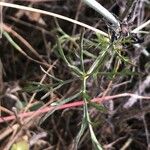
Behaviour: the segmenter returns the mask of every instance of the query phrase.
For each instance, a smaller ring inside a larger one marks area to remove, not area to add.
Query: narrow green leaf
[[[83,55],[83,44],[84,34],[84,30],[81,34],[80,39],[80,58],[82,71],[85,72],[84,65],[84,61],[83,58],[84,60]]]
[[[93,107],[102,112],[106,112],[107,111],[105,107],[103,105],[93,102],[89,102],[88,105]]]
[[[99,55],[93,63],[92,65],[87,72],[88,75],[90,75],[94,73],[94,72],[100,65],[103,61],[106,55],[109,48],[109,47],[101,53]]]
[[[81,127],[75,139],[75,149],[77,149],[79,142],[84,133],[88,126],[88,123],[86,114],[88,110],[87,105],[86,103],[83,107],[83,117]]]
[[[59,39],[59,37],[57,41],[58,49],[58,50],[62,58],[70,69],[74,72],[74,74],[78,76],[78,77],[82,76],[83,72],[78,68],[77,67],[70,64],[65,55],[61,46],[61,44]]]
[[[3,31],[4,36],[5,36],[10,43],[20,52],[24,55],[27,56],[27,55],[21,48],[11,37],[7,32]]]
[[[49,112],[40,120],[40,125],[42,123],[51,115],[56,111],[58,107],[71,101],[79,96],[80,96],[81,93],[80,92],[70,97],[65,99],[61,99],[59,102],[55,102],[50,105],[52,106],[56,106],[53,110]]]

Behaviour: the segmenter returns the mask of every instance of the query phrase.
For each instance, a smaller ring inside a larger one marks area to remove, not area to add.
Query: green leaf
[[[75,149],[77,149],[78,145],[79,142],[85,131],[88,126],[88,122],[87,117],[86,115],[88,110],[86,102],[84,106],[83,107],[83,111],[84,109],[83,113],[83,117],[81,127],[75,139]]]
[[[100,111],[101,112],[106,112],[108,110],[101,104],[100,104],[93,102],[89,102],[88,105],[93,107]]]
[[[65,55],[61,46],[61,44],[59,38],[57,38],[58,40],[57,39],[58,50],[62,58],[70,69],[74,72],[75,75],[79,77],[83,75],[83,73],[80,69],[75,66],[71,65],[69,61],[67,59]]]
[[[107,52],[109,48],[109,46],[107,49],[102,51],[93,63],[92,65],[87,72],[88,75],[90,75],[96,72],[94,71],[96,70],[100,67],[104,60],[106,56]]]
[[[90,117],[88,112],[88,108],[86,104],[85,105],[85,113],[88,124],[88,125],[90,132],[91,138],[93,145],[94,146],[96,150],[103,150],[101,146],[96,137],[91,124]]]
[[[56,111],[58,107],[71,101],[79,96],[80,96],[81,93],[80,92],[70,97],[65,99],[61,99],[60,101],[52,103],[51,106],[56,106],[53,110],[49,112],[40,120],[40,125],[42,123],[51,115]]]
[[[33,104],[31,108],[30,106],[30,111],[35,111],[41,108],[44,104],[43,102],[39,101],[38,102]]]

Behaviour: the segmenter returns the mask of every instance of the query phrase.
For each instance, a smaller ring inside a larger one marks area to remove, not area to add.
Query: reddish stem
[[[57,107],[58,106],[52,106],[46,107],[42,109],[40,109],[36,111],[22,113],[17,114],[19,115],[17,116],[23,118],[33,115],[35,112],[36,114],[36,116],[40,114],[42,114],[50,111],[56,108],[56,110],[60,110],[64,109],[69,108],[80,106],[81,106],[85,103],[82,101],[76,101],[78,102],[74,102],[62,105]],[[16,117],[15,115],[11,115],[11,116],[4,117],[0,117],[0,123],[13,120],[17,118]],[[96,103],[96,100],[95,99],[91,100],[94,102],[95,101]]]
[[[76,101],[78,102],[67,103],[69,104],[64,104],[60,106],[52,106],[46,107],[42,109],[40,109],[36,111],[22,113],[18,114],[18,118],[19,117],[23,118],[31,116],[35,114],[35,116],[37,116],[44,113],[48,112],[55,109],[57,110],[61,110],[63,109],[75,107],[84,105],[84,102],[82,101]],[[100,98],[95,98],[90,101],[93,102],[102,103],[102,102],[110,100],[121,97],[134,96],[136,96],[137,100],[138,98],[145,99],[150,99],[150,97],[146,97],[140,96],[134,94],[128,93],[122,93],[124,94],[120,94],[111,96],[107,96]],[[11,115],[11,116],[4,117],[0,117],[0,123],[13,120],[17,118],[16,117],[15,115]]]

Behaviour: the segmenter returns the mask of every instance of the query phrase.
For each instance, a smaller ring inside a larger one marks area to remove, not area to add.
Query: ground
[[[6,3],[17,4],[18,8],[11,8],[17,5],[1,6],[1,12],[0,21],[2,37],[0,40],[0,48],[1,52],[0,63],[0,99],[1,105],[0,130],[0,150],[17,150],[20,148],[23,150],[72,150],[76,149],[81,150],[101,149],[110,150],[149,150],[150,148],[150,85],[150,47],[150,1],[134,0],[135,1],[127,0],[123,1],[119,0],[98,0],[98,2],[114,15],[122,27],[115,30],[110,22],[100,14],[88,6],[83,1],[75,0],[5,0]],[[62,16],[75,19],[71,22],[66,20]],[[62,15],[57,17],[55,14],[45,14],[46,11]],[[88,27],[83,24],[79,25],[74,20],[77,20],[91,27]],[[146,25],[136,32],[133,31],[142,25]],[[36,12],[31,8],[36,8]],[[26,6],[24,9],[20,6]],[[98,29],[96,33],[94,29]],[[45,12],[39,11],[44,10]]]

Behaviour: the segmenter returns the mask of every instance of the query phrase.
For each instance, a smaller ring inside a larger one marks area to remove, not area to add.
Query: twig
[[[57,108],[57,110],[60,110],[68,108],[76,107],[81,106],[85,104],[83,101],[76,101],[78,102],[74,102],[66,104],[59,106],[55,106],[46,107],[42,109],[40,109],[36,111],[29,112],[23,113],[18,114],[18,117],[25,118],[35,114],[36,112],[36,116],[40,116],[38,115],[46,113],[50,111],[51,111]],[[127,93],[124,93],[120,94],[111,96],[107,96],[100,98],[95,98],[91,100],[92,102],[103,103],[104,101],[108,101],[114,99],[122,97],[128,97],[130,96],[135,97],[139,99],[148,99],[146,100],[150,99],[150,97],[140,96],[135,94]],[[17,118],[13,115],[5,117],[0,117],[0,123],[7,121],[10,121],[15,119]]]
[[[139,31],[150,24],[150,20],[148,20],[148,21],[144,23],[138,27],[131,31],[131,33],[138,33],[138,31]]]

